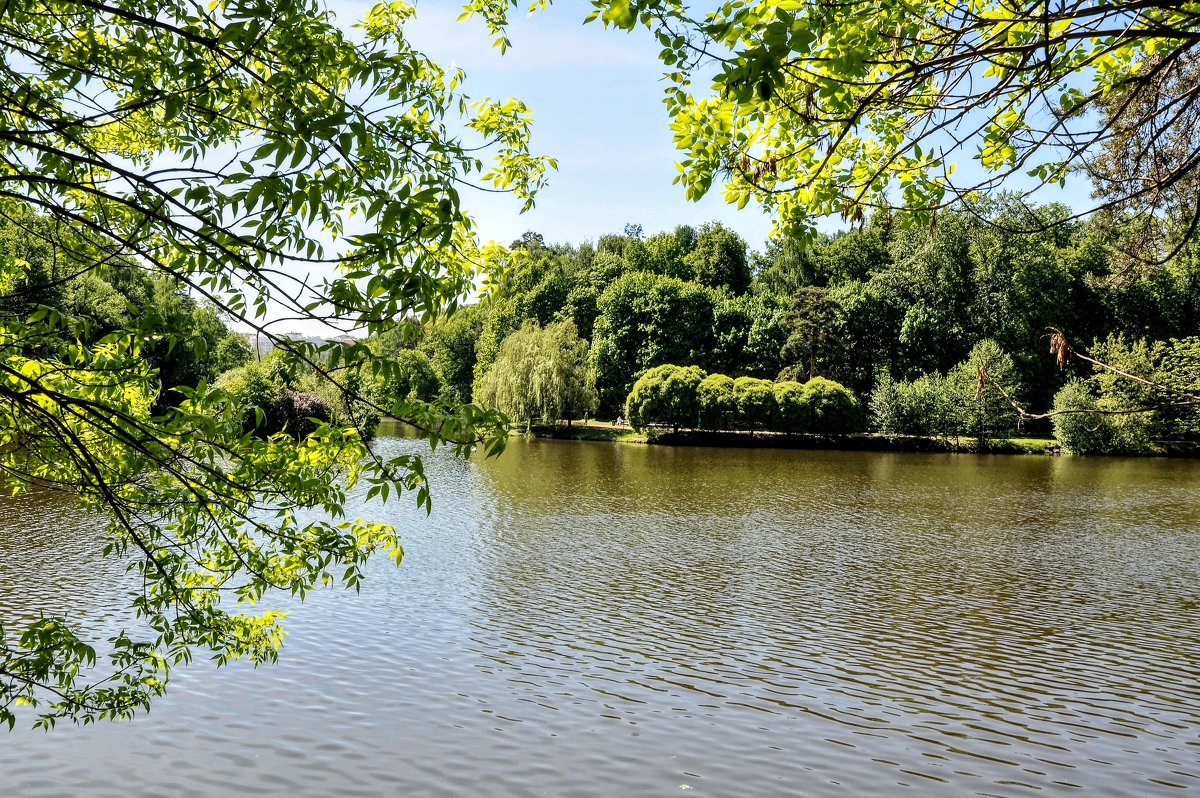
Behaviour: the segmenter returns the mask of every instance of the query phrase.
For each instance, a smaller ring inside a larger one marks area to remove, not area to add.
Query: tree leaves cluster
[[[1187,230],[1194,229],[1200,210],[1193,188],[1200,158],[1200,141],[1193,135],[1197,116],[1196,45],[1200,17],[1192,7],[1177,4],[1064,2],[1055,6],[982,0],[970,3],[902,2],[836,4],[755,0],[698,7],[680,0],[596,0],[591,18],[618,29],[649,28],[657,39],[668,85],[664,95],[680,159],[677,180],[693,200],[723,182],[725,199],[742,207],[753,200],[774,214],[782,230],[811,239],[817,219],[834,215],[858,224],[880,210],[900,212],[924,227],[962,199],[989,192],[1013,176],[1032,186],[1063,185],[1073,172],[1087,172],[1097,189],[1099,204],[1122,221],[1146,221],[1159,211]],[[1044,230],[1036,221],[1021,229]]]
[[[681,429],[771,431],[788,433],[843,434],[860,430],[862,421],[858,400],[848,388],[819,376],[803,384],[792,381],[777,382],[745,376],[734,378],[721,374],[706,374],[700,367],[665,364],[650,369],[638,378],[626,400],[625,407],[630,424],[637,429],[664,425],[677,432]]]
[[[351,35],[318,0],[156,0],[3,0],[0,4],[0,217],[23,231],[0,246],[0,472],[7,490],[61,489],[109,520],[100,548],[127,559],[145,587],[132,601],[142,625],[99,647],[81,639],[69,619],[47,618],[21,631],[0,618],[0,722],[14,723],[18,705],[32,706],[39,723],[127,716],[163,690],[171,667],[202,651],[216,660],[271,661],[282,638],[278,614],[249,607],[275,588],[301,595],[319,585],[359,586],[366,558],[375,550],[401,557],[398,535],[389,525],[342,517],[348,489],[363,483],[370,499],[409,491],[424,506],[430,501],[419,457],[380,458],[365,443],[371,416],[389,412],[464,453],[481,443],[490,453],[502,446],[505,420],[485,408],[396,397],[385,405],[368,390],[373,381],[394,385],[400,369],[362,343],[306,343],[273,336],[265,321],[270,315],[381,334],[442,317],[480,284],[487,291],[509,256],[503,247],[480,244],[458,197],[466,184],[510,192],[529,204],[553,163],[528,151],[529,110],[517,100],[468,100],[459,70],[446,70],[409,45],[403,28],[415,11],[402,1],[377,4]],[[315,380],[340,417],[297,437],[246,428],[246,403],[210,381],[218,353],[235,361],[246,353],[212,338],[229,318],[273,342],[288,371]]]

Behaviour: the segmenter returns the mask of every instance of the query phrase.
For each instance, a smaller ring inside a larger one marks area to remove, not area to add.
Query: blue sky
[[[469,210],[477,217],[482,238],[510,242],[527,230],[539,231],[549,242],[579,242],[623,229],[626,223],[640,223],[647,235],[682,224],[694,226],[716,219],[740,233],[752,249],[763,249],[772,220],[753,204],[740,211],[724,202],[720,185],[699,202],[686,202],[681,186],[673,184],[678,153],[672,143],[663,95],[662,65],[657,57],[660,48],[648,31],[622,32],[583,22],[591,4],[566,0],[529,17],[515,10],[508,30],[513,46],[502,57],[480,20],[457,22],[462,3],[456,0],[417,2],[417,19],[407,28],[411,43],[445,66],[455,65],[467,71],[466,91],[475,98],[521,98],[535,114],[532,149],[558,159],[559,168],[531,211],[521,216],[518,203],[506,197],[475,192],[463,196]],[[1087,182],[1075,176],[1064,189],[1045,187],[1036,194],[1039,202],[1059,201],[1078,209],[1090,206]],[[344,26],[362,18],[375,0],[329,0]],[[983,176],[978,165],[960,150],[956,158],[960,185]],[[830,232],[847,227],[840,219],[821,220],[817,227]],[[1010,189],[1029,188],[1034,184],[1021,175],[1006,182]]]
[[[515,11],[508,30],[513,46],[502,57],[481,21],[458,22],[462,0],[431,0],[417,4],[417,18],[406,28],[410,42],[446,67],[457,66],[466,71],[465,91],[474,99],[520,97],[535,114],[533,151],[558,158],[559,171],[551,174],[549,186],[539,194],[536,208],[522,215],[519,203],[508,196],[464,191],[463,202],[477,220],[481,239],[509,243],[529,229],[541,233],[548,242],[579,243],[622,230],[627,223],[641,224],[647,235],[682,224],[696,226],[716,219],[739,233],[752,249],[762,250],[771,229],[771,219],[753,204],[740,211],[724,202],[719,185],[700,202],[686,202],[681,186],[673,184],[678,154],[672,143],[667,114],[662,102],[663,82],[657,44],[646,30],[625,33],[582,22],[591,7],[584,2],[565,0],[529,18]],[[1060,201],[1078,209],[1089,206],[1088,186],[1076,177],[1062,190],[1043,190],[1038,201]],[[360,20],[377,0],[326,0],[346,30]],[[820,222],[819,227],[829,233],[846,227],[839,219]],[[959,158],[959,178],[979,168]]]
[[[577,243],[623,229],[625,223],[640,223],[647,235],[682,224],[695,225],[717,219],[741,234],[753,249],[761,249],[769,233],[771,219],[753,206],[740,212],[723,202],[718,188],[699,203],[685,201],[681,187],[673,184],[676,157],[662,101],[662,66],[657,59],[658,47],[647,32],[625,33],[582,22],[589,6],[568,0],[530,18],[515,11],[509,31],[513,47],[502,57],[480,21],[455,22],[461,8],[458,2],[426,2],[417,4],[417,20],[408,29],[411,43],[446,67],[453,64],[467,71],[466,92],[476,98],[518,97],[527,103],[535,115],[532,146],[536,152],[558,158],[559,172],[550,174],[550,186],[539,195],[536,208],[521,216],[518,203],[505,197],[472,192],[464,194],[464,203],[477,218],[482,237],[508,243],[527,230],[539,231],[548,241]],[[373,2],[329,2],[346,27],[359,20]]]

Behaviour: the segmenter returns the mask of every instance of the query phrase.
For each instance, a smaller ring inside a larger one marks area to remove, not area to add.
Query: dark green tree
[[[749,290],[751,277],[745,240],[719,223],[714,222],[703,225],[698,232],[695,244],[684,260],[691,273],[691,280],[713,288],[726,288],[735,294],[742,294]]]
[[[649,273],[631,273],[621,277],[600,296],[592,342],[591,357],[595,373],[601,413],[616,413],[631,390],[635,375],[655,366],[673,362],[707,364],[714,347],[713,332],[714,297],[711,291],[699,285]]]
[[[842,325],[844,310],[826,289],[809,287],[800,289],[793,298],[791,306],[784,320],[787,337],[780,352],[780,359],[786,364],[784,374],[793,379],[803,374],[810,379],[818,375],[819,364],[824,365],[828,359],[827,353]]]

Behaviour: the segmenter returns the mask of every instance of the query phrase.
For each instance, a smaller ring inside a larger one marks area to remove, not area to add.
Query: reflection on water
[[[9,735],[0,749],[0,794],[579,795],[660,795],[688,788],[698,795],[892,795],[1055,794],[1144,795],[1200,788],[1200,462],[689,449],[515,440],[500,461],[465,463],[438,456],[428,462],[436,498],[432,518],[396,506],[387,510],[404,531],[406,558],[399,571],[377,562],[362,595],[321,592],[293,610],[281,663],[263,670],[188,668],[150,715],[128,724]],[[63,503],[37,497],[0,503],[0,615],[7,622],[45,604],[74,607],[100,629],[120,619],[120,565],[95,559],[94,530]],[[417,447],[416,441],[383,439],[383,448]]]

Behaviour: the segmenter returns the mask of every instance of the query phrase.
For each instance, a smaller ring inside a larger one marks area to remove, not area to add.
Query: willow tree
[[[596,408],[595,376],[588,365],[588,344],[580,338],[573,322],[569,320],[552,323],[543,328],[532,320],[527,320],[521,328],[506,337],[500,345],[497,357],[478,382],[476,392],[480,402],[500,409],[512,420],[525,422],[527,427],[537,418],[551,423],[561,419],[573,420]]]
[[[71,235],[52,235],[59,281],[121,263],[167,278],[271,339],[265,319],[278,314],[376,333],[446,313],[503,258],[500,248],[480,245],[458,195],[466,183],[514,193],[529,205],[550,163],[527,151],[529,112],[517,101],[470,103],[460,92],[461,73],[443,69],[410,46],[403,31],[413,9],[401,2],[378,4],[350,34],[315,0],[0,0],[0,214],[19,222],[28,207]],[[102,646],[78,636],[69,618],[45,618],[23,629],[0,616],[0,721],[13,725],[23,705],[41,725],[130,715],[163,691],[171,667],[201,650],[219,662],[243,656],[256,663],[274,659],[281,637],[278,614],[247,609],[274,588],[301,595],[318,584],[359,585],[364,559],[377,550],[401,558],[396,531],[388,525],[343,517],[346,490],[358,481],[372,498],[410,491],[421,505],[430,502],[419,457],[374,455],[354,426],[323,425],[301,441],[252,435],[234,398],[210,386],[180,387],[178,401],[156,411],[160,381],[141,354],[152,345],[188,345],[143,317],[85,346],[63,312],[5,301],[0,319],[0,469],[7,490],[69,490],[88,511],[107,515],[107,529],[95,547],[126,559],[145,587],[130,599],[141,622]],[[502,417],[476,406],[436,407],[406,397],[383,408],[464,452],[478,444],[496,452],[505,432]],[[306,346],[276,339],[283,357],[318,370],[338,389],[352,390],[342,376],[367,370],[387,382],[391,365],[361,345]],[[28,264],[7,252],[0,260],[0,292],[11,298],[27,289]]]

